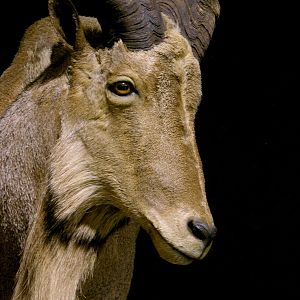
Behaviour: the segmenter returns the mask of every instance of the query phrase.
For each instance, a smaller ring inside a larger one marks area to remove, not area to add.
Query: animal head
[[[177,23],[169,16],[166,1],[102,1],[97,18],[100,24],[96,42],[92,42],[86,37],[79,16],[70,0],[49,0],[49,8],[51,19],[64,44],[71,50],[71,64],[68,70],[69,93],[61,102],[62,134],[52,156],[51,175],[51,189],[54,196],[51,208],[56,224],[70,224],[70,236],[90,242],[98,238],[104,239],[127,218],[139,223],[150,235],[161,257],[175,264],[189,264],[192,260],[203,258],[208,250],[216,230],[206,199],[203,172],[195,138],[194,119],[201,97],[201,80],[199,61],[208,42],[209,31],[189,41]],[[188,1],[201,14],[209,10],[199,1]],[[179,3],[186,12],[184,1],[168,1],[173,5]],[[190,9],[191,16],[184,22],[191,22],[194,12]],[[71,230],[71,226],[81,228],[75,232]]]

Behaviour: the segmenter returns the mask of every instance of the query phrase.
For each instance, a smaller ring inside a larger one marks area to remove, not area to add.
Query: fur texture
[[[135,249],[135,242],[140,225],[148,231],[160,255],[171,263],[187,264],[194,260],[204,258],[211,244],[193,235],[187,224],[192,220],[199,220],[209,228],[214,228],[213,221],[206,199],[203,173],[195,139],[193,120],[201,97],[201,79],[198,61],[194,57],[190,46],[176,25],[164,16],[166,30],[163,42],[146,51],[131,51],[119,40],[111,49],[94,48],[93,39],[102,33],[96,19],[78,17],[76,11],[66,14],[73,17],[67,22],[75,22],[76,30],[73,45],[69,45],[65,39],[67,34],[52,10],[53,28],[48,18],[38,22],[28,30],[12,65],[2,76],[0,82],[2,116],[0,120],[0,198],[1,278],[1,299],[9,299],[13,289],[15,274],[19,268],[13,299],[50,300],[81,299],[123,299],[127,296],[132,275]],[[118,82],[129,84],[133,90],[125,97],[114,92],[111,87]],[[30,68],[11,79],[24,60]],[[44,39],[38,38],[41,31]],[[23,258],[19,267],[20,254]],[[10,88],[4,91],[8,82]]]

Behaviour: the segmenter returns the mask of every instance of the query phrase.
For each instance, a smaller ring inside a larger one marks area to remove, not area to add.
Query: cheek
[[[95,113],[103,108],[106,103],[106,96],[105,91],[106,81],[104,77],[102,76],[95,76],[95,78],[90,79],[88,83],[84,86],[83,93],[83,101],[85,101],[87,106],[90,108],[90,111]]]
[[[75,123],[79,123],[83,121],[94,120],[99,119],[103,119],[103,114],[107,114],[106,103],[106,99],[104,91],[105,83],[91,80],[79,81],[75,83],[71,86],[69,94],[64,105],[68,116],[73,117]]]
[[[185,83],[183,87],[183,96],[185,108],[191,122],[194,122],[195,116],[202,97],[202,92],[201,77],[199,67],[193,65],[186,69]]]

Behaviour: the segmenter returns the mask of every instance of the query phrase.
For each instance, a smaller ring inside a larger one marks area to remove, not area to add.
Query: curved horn
[[[208,46],[215,26],[216,19],[219,15],[220,11],[219,1],[215,0],[156,0],[157,4],[159,5],[160,11],[170,17],[174,22],[178,24],[181,29],[182,34],[189,40],[196,58],[200,61],[204,54],[204,53]]]
[[[98,8],[97,17],[102,28],[104,44],[106,46],[112,46],[114,42],[120,39],[124,42],[129,49],[136,50],[146,50],[151,48],[162,41],[164,34],[164,25],[161,14],[154,0],[141,0],[143,1],[135,0],[101,0],[99,4],[100,8]]]

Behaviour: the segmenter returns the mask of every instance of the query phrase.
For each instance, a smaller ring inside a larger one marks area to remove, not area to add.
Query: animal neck
[[[1,255],[0,260],[1,277],[0,278],[0,290],[6,291],[10,294],[14,284],[14,278],[19,266],[20,260],[20,253],[22,253],[29,227],[36,213],[39,203],[46,191],[47,183],[47,173],[49,157],[60,133],[60,123],[57,104],[55,101],[42,101],[41,97],[36,102],[32,101],[28,91],[14,101],[0,120],[0,200],[0,251]]]
[[[105,197],[102,199],[101,184],[91,170],[91,164],[84,145],[75,133],[68,134],[63,127],[62,132],[58,141],[52,151],[49,170],[50,174],[47,194],[42,200],[33,225],[27,239],[13,300],[18,298],[18,294],[27,299],[37,300],[44,299],[92,299],[96,297],[103,299],[126,299],[130,286],[133,269],[136,239],[139,227],[124,215],[120,210],[109,204]]]
[[[129,291],[134,267],[134,263],[136,240],[139,229],[138,225],[130,221],[128,224],[118,230],[108,238],[104,245],[99,249],[92,276],[88,277],[82,288],[82,299],[126,299]]]
[[[116,230],[108,236],[104,243],[97,247],[93,247],[85,245],[80,245],[73,240],[64,243],[57,237],[53,236],[49,238],[46,234],[44,229],[43,214],[43,209],[38,213],[40,214],[30,233],[27,241],[22,263],[19,272],[18,280],[13,299],[29,299],[36,300],[47,299],[51,300],[78,299],[126,299],[129,291],[134,266],[135,246],[137,236],[139,228],[138,225],[131,221]]]

